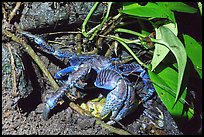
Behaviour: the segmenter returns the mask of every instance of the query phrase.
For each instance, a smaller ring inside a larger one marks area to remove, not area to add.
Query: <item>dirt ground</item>
[[[12,98],[11,94],[8,94],[8,91],[12,92],[12,90],[7,88],[3,86],[2,95],[2,134],[5,135],[24,135],[22,134],[29,135],[35,134],[42,135],[81,135],[111,135],[116,134],[109,131],[103,128],[97,124],[95,118],[90,118],[90,117],[79,114],[73,110],[69,107],[64,110],[59,111],[52,116],[47,122],[42,117],[42,112],[44,105],[43,103],[38,104],[35,109],[28,114],[19,112],[20,110],[12,108]],[[162,109],[165,109],[164,113],[165,117],[164,120],[165,125],[162,130],[156,128],[149,123],[147,124],[141,123],[136,120],[136,113],[133,113],[129,118],[122,122],[127,128],[131,133],[139,135],[140,134],[182,134],[178,129],[177,125],[166,110],[165,108]],[[32,106],[34,102],[31,98],[23,102],[26,107]],[[144,120],[145,116],[144,113],[140,115],[139,120]],[[121,128],[118,124],[115,126]],[[171,122],[171,124],[167,124],[167,122]]]

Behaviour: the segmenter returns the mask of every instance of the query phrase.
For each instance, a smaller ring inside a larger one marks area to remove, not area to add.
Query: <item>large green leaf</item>
[[[192,62],[196,71],[197,71],[201,79],[202,79],[202,46],[194,39],[190,36],[185,34],[183,34],[184,40],[185,45],[187,54],[190,59]]]
[[[183,78],[184,72],[186,65],[187,57],[185,49],[182,43],[175,35],[171,30],[164,26],[161,26],[159,29],[161,33],[161,38],[160,43],[161,43],[168,48],[169,48],[169,49],[174,55],[178,64],[178,78],[177,89],[175,102],[176,102],[179,96],[181,86]]]
[[[158,43],[156,43],[155,46],[155,48],[153,56],[152,61],[151,60],[152,67],[151,71],[153,71],[166,56],[169,52],[170,51],[167,47],[162,44]],[[170,24],[163,25],[167,27],[176,35],[178,34],[177,24],[172,23],[168,23]],[[159,29],[155,28],[156,35],[156,39],[161,39],[161,33]]]
[[[158,5],[163,6],[170,9],[170,10],[174,10],[180,12],[192,13],[196,13],[197,11],[198,10],[182,2],[157,2]]]
[[[170,67],[168,67],[162,64],[160,64],[158,68],[156,68],[155,72],[148,71],[151,81],[153,81],[153,84],[156,90],[158,95],[172,116],[181,116],[188,117],[188,119],[191,119],[194,114],[194,110],[188,106],[186,107],[185,101],[186,97],[186,89],[185,87],[183,92],[182,90],[182,93],[176,104],[174,106],[174,101],[176,97],[176,93],[178,77],[178,72],[174,69]]]
[[[149,2],[144,6],[142,6],[138,4],[132,3],[128,4],[124,6],[123,5],[123,10],[118,10],[122,13],[123,13],[134,16],[140,17],[157,18],[167,18],[172,21],[175,22],[174,14],[169,9],[151,2]]]

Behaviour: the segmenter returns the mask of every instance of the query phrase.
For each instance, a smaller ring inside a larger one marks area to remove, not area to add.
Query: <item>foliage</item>
[[[202,46],[194,39],[190,36],[185,34],[183,34],[184,40],[186,47],[185,46],[187,54],[187,55],[190,59],[192,62],[194,66],[195,71],[196,70],[202,80]]]
[[[202,48],[200,44],[194,39],[190,36],[183,34],[184,40],[184,45],[177,35],[183,32],[178,32],[178,28],[177,23],[174,12],[183,12],[192,14],[197,12],[198,10],[182,2],[148,2],[144,3],[126,2],[122,2],[121,6],[118,10],[119,14],[112,18],[115,19],[122,17],[125,18],[130,18],[140,23],[141,29],[140,31],[137,31],[118,26],[114,29],[114,33],[118,34],[124,33],[132,35],[140,40],[140,43],[134,41],[134,40],[122,38],[117,35],[108,35],[107,37],[117,41],[129,52],[138,63],[147,68],[149,74],[157,93],[170,113],[174,116],[179,116],[188,117],[190,120],[194,114],[194,108],[192,108],[188,105],[185,104],[189,104],[193,103],[186,101],[187,95],[187,86],[188,77],[187,73],[189,70],[189,62],[188,57],[194,65],[194,68],[202,80]],[[147,49],[153,51],[153,56],[150,64],[143,63],[139,58],[129,46],[129,43],[138,45],[143,46]],[[94,29],[86,33],[85,26],[87,22],[94,10],[94,8],[87,17],[86,21],[83,25],[82,30],[82,34],[86,37],[92,40],[96,33],[108,19],[109,13],[111,10],[112,2],[108,4],[108,8],[105,19]],[[150,23],[154,29],[156,34],[156,38],[148,36],[151,32],[148,32],[144,24],[144,22]],[[148,46],[141,43],[149,44],[144,39],[149,38],[154,44],[154,48],[148,48]],[[198,2],[199,6],[199,9],[202,9],[202,4]]]

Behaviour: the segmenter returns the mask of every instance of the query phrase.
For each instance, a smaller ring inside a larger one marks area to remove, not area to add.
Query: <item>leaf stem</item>
[[[94,11],[97,7],[99,3],[100,2],[96,2],[94,5],[85,19],[82,25],[82,35],[83,33],[84,37],[88,37],[88,35],[85,29],[85,27],[87,23]]]
[[[114,2],[108,2],[108,8],[106,14],[101,23],[99,26],[99,27],[96,28],[96,30],[94,30],[94,33],[90,39],[90,40],[94,40],[93,39],[96,35],[97,33],[102,27],[105,22],[108,18],[112,4]]]
[[[122,44],[128,51],[135,59],[138,63],[146,68],[148,68],[148,66],[139,59],[134,53],[127,45],[122,38],[116,36],[110,35],[108,35],[109,37],[115,40],[116,40]]]

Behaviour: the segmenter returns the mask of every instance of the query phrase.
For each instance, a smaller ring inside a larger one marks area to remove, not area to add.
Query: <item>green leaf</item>
[[[167,16],[168,19],[174,23],[176,23],[176,18],[175,20],[174,12],[172,11],[168,8],[164,6],[158,5],[163,11]]]
[[[179,95],[182,82],[183,78],[184,71],[186,66],[187,58],[186,52],[184,47],[182,43],[175,35],[171,30],[166,27],[162,26],[159,29],[161,33],[161,36],[162,40],[160,42],[164,44],[174,55],[178,64],[178,77],[177,92],[175,102],[177,101]]]
[[[130,15],[140,17],[158,18],[167,18],[172,21],[175,22],[175,20],[173,12],[172,12],[167,8],[165,8],[154,3],[150,2],[149,2],[144,6],[142,6],[138,4],[132,3],[128,5],[124,6],[123,5],[124,9],[123,10],[119,10],[120,12]]]
[[[153,71],[166,56],[169,53],[169,49],[163,45],[159,43],[156,43],[155,46],[155,48],[153,56],[152,61],[151,60],[152,67],[151,71]],[[170,24],[162,25],[168,28],[176,35],[178,34],[177,24],[172,23],[168,23]],[[161,33],[159,29],[155,28],[156,35],[156,39],[161,39]]]
[[[192,13],[196,13],[197,11],[198,10],[182,2],[157,2],[158,5],[166,7],[170,9],[171,10],[177,11],[180,12]]]
[[[122,3],[123,5],[123,10],[128,10],[134,8],[141,5],[137,4],[139,3],[131,2],[124,2]]]
[[[202,3],[201,2],[197,2],[198,6],[201,16],[202,16]]]
[[[177,36],[178,34],[178,30],[177,23],[169,23],[164,25],[162,25],[168,28]]]
[[[185,90],[181,92],[183,93],[182,94],[174,106],[175,97],[176,99],[176,94],[175,92],[177,88],[178,74],[178,72],[174,69],[172,67],[168,67],[162,64],[160,64],[158,68],[156,68],[155,72],[148,71],[151,81],[152,81],[158,95],[172,116],[179,116],[188,117],[188,119],[191,119],[194,114],[194,110],[188,106],[186,108],[185,100],[186,98],[186,88],[184,88]]]
[[[151,34],[151,33],[147,31],[142,29],[141,32],[141,34],[148,36]]]
[[[151,71],[153,71],[163,60],[169,52],[170,51],[169,48],[168,48],[162,44],[158,43],[155,43],[155,48],[153,56],[151,63],[152,67]],[[160,30],[156,28],[155,30],[156,34],[156,39],[161,39],[161,34]]]
[[[193,64],[195,69],[198,73],[201,79],[202,79],[202,46],[194,39],[190,36],[185,34],[183,34],[185,46],[186,48],[187,56],[189,57]]]

